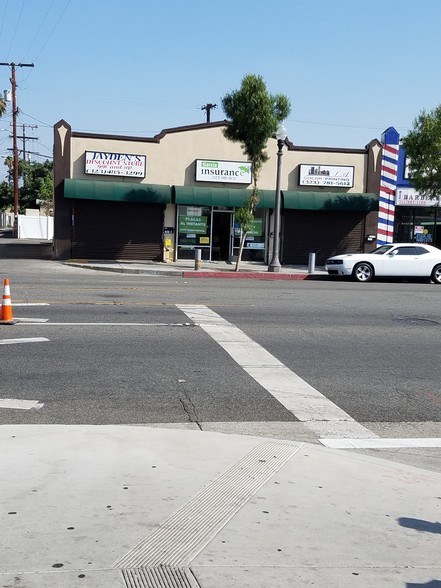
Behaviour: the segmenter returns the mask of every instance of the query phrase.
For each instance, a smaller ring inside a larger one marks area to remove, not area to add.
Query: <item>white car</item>
[[[337,255],[326,259],[325,268],[329,275],[342,276],[352,276],[356,281],[367,282],[376,277],[416,277],[430,279],[437,284],[441,284],[441,250],[431,245],[406,243],[395,243],[380,246],[371,253],[358,253]]]

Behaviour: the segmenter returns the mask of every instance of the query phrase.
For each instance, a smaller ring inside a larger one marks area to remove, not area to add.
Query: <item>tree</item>
[[[429,112],[423,110],[414,122],[413,128],[402,141],[406,154],[409,159],[409,174],[413,185],[417,191],[437,200],[441,192],[441,105]]]
[[[14,199],[13,188],[8,182],[4,181],[0,183],[0,211],[8,210],[12,208],[14,203]]]
[[[24,212],[26,208],[35,208],[37,204],[36,200],[44,201],[43,207],[47,213],[52,209],[53,191],[52,168],[53,166],[51,161],[47,160],[43,163],[30,162],[23,160],[19,160],[19,176],[22,180],[22,185],[19,189],[19,208],[20,212]],[[4,210],[11,209],[14,205],[14,197],[12,185],[12,157],[4,160],[9,170],[8,174],[9,180],[0,184],[0,210]]]
[[[238,271],[247,232],[250,229],[256,207],[259,201],[258,181],[260,172],[264,163],[269,159],[266,149],[268,140],[274,135],[279,125],[289,114],[291,110],[290,101],[286,96],[279,94],[274,96],[269,93],[262,77],[248,73],[243,79],[240,89],[225,95],[222,100],[222,106],[230,125],[224,129],[224,136],[231,141],[240,143],[244,153],[252,164],[253,174],[253,185],[249,199],[242,207],[236,210],[235,217],[241,228],[241,241],[235,271]]]
[[[30,162],[22,160],[19,163],[19,175],[23,180],[23,184],[19,191],[19,205],[22,212],[27,208],[35,208],[37,204],[35,200],[42,200],[46,201],[45,208],[52,208],[52,196],[53,192],[52,171],[53,166],[51,161],[47,160],[44,163]]]
[[[0,94],[0,117],[4,115],[6,113],[7,109],[7,104],[3,97]]]
[[[259,193],[257,187],[254,187],[248,199],[243,206],[235,209],[235,221],[240,225],[240,241],[239,250],[236,261],[235,271],[238,271],[245,243],[247,233],[252,227],[255,210],[259,201]]]

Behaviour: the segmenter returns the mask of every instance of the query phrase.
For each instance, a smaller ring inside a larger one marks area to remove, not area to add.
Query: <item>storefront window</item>
[[[394,240],[397,242],[422,243],[426,243],[441,247],[441,211],[436,207],[397,207],[395,215],[395,236]]]
[[[177,244],[178,248],[178,258],[185,259],[194,259],[194,248],[202,248],[202,259],[209,259],[210,253],[211,237],[211,207],[201,206],[185,206],[179,205],[178,210],[178,240]]]
[[[247,232],[242,258],[243,260],[254,261],[264,261],[265,249],[265,210],[261,209],[257,209],[254,216],[254,221],[251,230]],[[238,255],[240,246],[241,230],[239,224],[235,222],[234,227],[234,255]]]

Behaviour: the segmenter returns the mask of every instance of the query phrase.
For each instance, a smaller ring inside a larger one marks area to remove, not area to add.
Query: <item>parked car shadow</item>
[[[433,580],[423,584],[417,583],[406,583],[406,588],[424,588],[422,587],[429,588],[441,588],[441,581],[437,580]]]
[[[432,533],[441,534],[441,523],[439,522],[434,523],[434,522],[418,519],[406,517],[401,517],[397,519],[400,526],[414,529],[420,532],[428,532]]]

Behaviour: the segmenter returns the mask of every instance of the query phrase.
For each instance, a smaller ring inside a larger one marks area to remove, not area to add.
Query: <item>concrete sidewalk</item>
[[[268,265],[260,262],[241,261],[239,271],[235,272],[235,263],[220,261],[202,261],[200,269],[195,270],[195,260],[179,260],[171,262],[105,260],[77,259],[71,259],[63,262],[67,265],[95,270],[132,274],[166,276],[189,278],[219,278],[285,280],[323,279],[328,276],[323,267],[316,267],[309,273],[307,265],[282,265],[279,273],[268,272]],[[0,229],[0,257],[4,259],[53,259],[52,242],[35,239],[27,239],[21,240],[12,238],[10,229]]]
[[[307,266],[282,265],[279,273],[268,272],[268,265],[258,262],[241,262],[237,273],[235,269],[235,264],[219,261],[202,261],[200,269],[196,270],[194,260],[180,260],[168,263],[147,261],[141,262],[106,260],[72,260],[63,262],[67,265],[102,271],[110,271],[119,273],[172,276],[187,278],[221,278],[246,279],[287,280],[322,279],[329,277],[322,267],[317,267],[310,274]]]
[[[312,586],[327,588],[441,586],[441,474],[361,455],[299,443],[253,437],[144,426],[109,426],[5,425],[0,428],[1,499],[0,586],[35,588],[73,587],[108,588],[227,588],[270,588]]]

